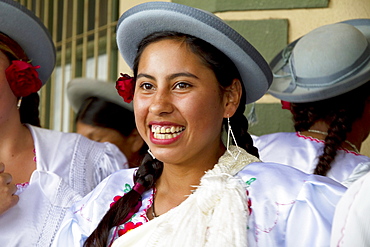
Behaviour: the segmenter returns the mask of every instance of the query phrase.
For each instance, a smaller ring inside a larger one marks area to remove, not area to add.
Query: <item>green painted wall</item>
[[[292,117],[291,113],[287,110],[282,109],[280,104],[266,103],[255,104],[256,121],[254,124],[250,120],[249,133],[258,136],[265,134],[273,133],[278,132],[294,132]],[[250,112],[252,106],[251,104],[246,107],[245,115],[248,116]]]
[[[278,9],[282,9],[305,8],[320,8],[327,7],[329,0],[171,0],[174,2],[194,7],[199,8],[213,12],[218,12],[238,10],[255,10]]]
[[[271,19],[267,20],[252,20],[230,21],[225,21],[237,31],[251,43],[261,54],[266,60],[266,61],[270,62],[275,55],[279,52],[287,45],[288,39],[288,21],[285,19]]]

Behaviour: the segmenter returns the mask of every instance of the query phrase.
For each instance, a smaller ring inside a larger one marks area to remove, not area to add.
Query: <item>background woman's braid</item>
[[[347,138],[347,134],[352,131],[352,124],[358,119],[362,117],[366,105],[370,99],[370,82],[368,82],[363,85],[347,93],[331,98],[319,101],[306,103],[291,103],[291,111],[293,115],[295,131],[308,131],[318,120],[322,121],[328,125],[328,134],[325,139],[323,153],[318,156],[318,162],[315,169],[314,174],[322,175],[326,175],[331,168],[331,164],[335,159],[338,149],[340,148]]]
[[[122,222],[133,208],[142,200],[141,196],[138,192],[134,190],[130,190],[113,205],[103,218],[96,229],[94,231],[89,237],[84,244],[85,247],[105,247],[107,243],[110,229],[123,223]],[[148,153],[144,158],[142,164],[138,169],[134,177],[134,182],[139,183],[144,187],[144,191],[151,189],[154,185],[156,181],[160,176],[163,170],[163,163],[157,160],[153,160],[153,159]]]
[[[331,168],[331,164],[335,159],[338,150],[346,139],[348,134],[351,130],[352,121],[348,117],[348,113],[343,110],[338,113],[332,121],[330,125],[328,130],[328,134],[325,139],[325,145],[322,153],[319,157],[318,163],[313,174],[324,175],[324,177]]]

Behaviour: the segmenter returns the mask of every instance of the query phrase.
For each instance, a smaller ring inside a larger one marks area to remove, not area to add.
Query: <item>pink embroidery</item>
[[[22,193],[29,185],[29,182],[24,182],[26,183],[20,183],[16,184],[17,190],[16,194],[18,195]]]
[[[324,144],[326,143],[322,140],[321,140],[311,137],[303,135],[298,132],[296,132],[297,137],[303,138],[308,140],[323,144]],[[346,152],[346,153],[350,153],[356,155],[356,156],[360,156],[362,155],[353,151],[351,151],[347,149],[340,147],[339,150],[342,150]]]
[[[33,149],[34,156],[33,161],[36,162],[37,161],[36,156],[36,149]]]
[[[73,212],[73,214],[75,214],[79,213],[80,216],[89,222],[93,222],[92,221],[89,217],[85,217],[83,213],[83,209],[85,208],[85,204],[83,204],[79,209]]]
[[[281,206],[285,206],[295,204],[295,200],[287,203],[281,203],[275,202],[276,206],[277,204],[276,216],[274,222],[273,220],[273,225],[271,227],[265,228],[263,229],[256,224],[255,225],[255,234],[257,238],[257,242],[258,242],[258,238],[257,236],[259,235],[259,231],[266,233],[270,233],[275,227],[277,225],[280,213],[279,208]]]

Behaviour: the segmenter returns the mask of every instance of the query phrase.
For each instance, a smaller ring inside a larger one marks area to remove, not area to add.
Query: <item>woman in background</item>
[[[292,166],[305,172],[326,176],[340,182],[345,182],[356,167],[361,170],[362,163],[370,161],[369,157],[360,154],[361,143],[366,139],[370,131],[370,54],[369,50],[370,30],[370,19],[356,19],[339,23],[331,24],[317,28],[296,41],[290,44],[272,60],[271,66],[274,73],[274,80],[268,92],[282,100],[284,108],[292,112],[296,133],[278,133],[270,134],[259,137],[254,140],[260,154],[261,160],[267,162],[276,162]]]
[[[48,80],[54,68],[56,56],[53,42],[48,31],[38,18],[29,10],[18,3],[11,0],[0,0],[0,14],[1,18],[0,31],[0,161],[6,169],[1,168],[0,177],[6,179],[0,185],[0,191],[9,191],[4,195],[9,198],[11,192],[10,202],[1,198],[0,202],[2,210],[8,209],[0,215],[0,246],[50,246],[55,234],[63,219],[66,211],[74,202],[90,192],[97,184],[114,171],[120,170],[127,161],[118,148],[111,144],[94,142],[80,135],[72,133],[65,133],[39,128],[40,124],[38,111],[39,103],[38,91]],[[15,204],[19,196],[19,202]]]
[[[148,148],[139,134],[136,128],[132,104],[124,102],[117,92],[115,84],[95,79],[83,78],[75,78],[67,85],[67,95],[72,107],[76,113],[76,132],[92,140],[100,142],[109,142],[116,145],[126,157],[130,168],[139,166],[144,155]]]

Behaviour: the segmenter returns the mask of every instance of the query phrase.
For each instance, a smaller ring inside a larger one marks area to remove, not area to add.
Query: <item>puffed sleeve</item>
[[[75,203],[67,212],[53,242],[53,247],[74,246],[72,247],[82,246],[85,241],[95,229],[103,217],[110,208],[110,204],[113,202],[115,197],[124,195],[125,191],[125,183],[129,183],[132,184],[133,176],[133,172],[137,169],[123,169],[109,176],[105,179],[92,191],[81,200]]]
[[[118,148],[118,147],[113,144],[106,142],[101,144],[104,146],[104,150],[103,154],[99,158],[94,161],[94,165],[96,169],[94,173],[94,182],[96,185],[99,183],[108,176],[113,173],[119,170],[128,168],[128,163],[127,159],[124,155]]]
[[[333,180],[326,177],[304,173],[294,168],[284,165],[272,163],[252,163],[245,168],[240,174],[248,187],[249,198],[251,203],[251,213],[248,223],[248,246],[272,246],[276,247],[297,246],[303,247],[322,246],[329,246],[330,241],[331,225],[336,205],[346,188]]]
[[[370,240],[370,213],[369,215],[370,205],[369,193],[370,185],[370,173],[367,174],[352,184],[339,202],[336,209],[333,222],[333,226],[331,243],[331,247],[347,247],[351,246],[362,247],[369,246]]]

